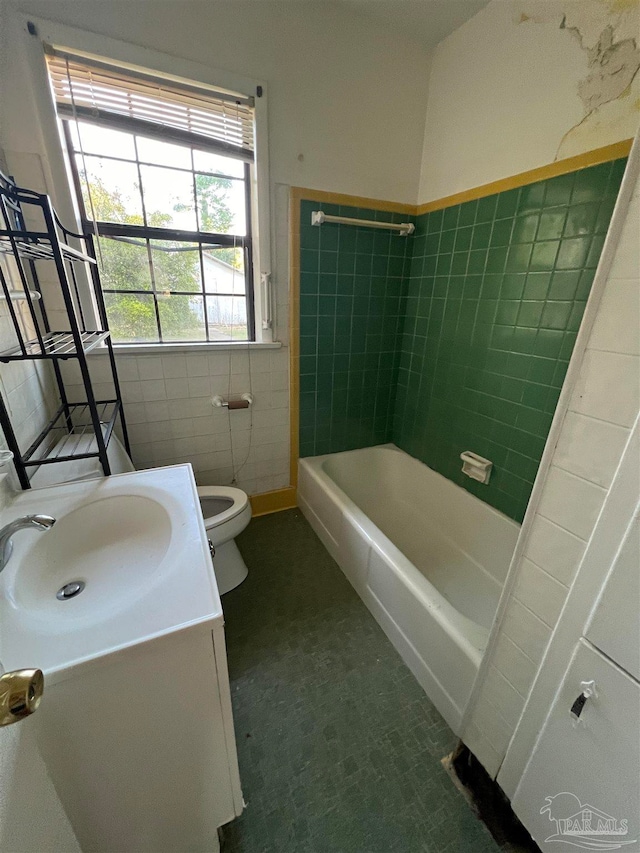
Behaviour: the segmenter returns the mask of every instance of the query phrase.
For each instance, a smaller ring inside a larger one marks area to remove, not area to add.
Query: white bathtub
[[[376,618],[433,703],[456,734],[479,666],[520,528],[518,524],[391,444],[299,460],[298,500],[300,509]]]

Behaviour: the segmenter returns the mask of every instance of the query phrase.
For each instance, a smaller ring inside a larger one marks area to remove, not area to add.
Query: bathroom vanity
[[[0,577],[0,655],[6,668],[40,667],[46,676],[43,700],[36,714],[23,725],[32,725],[50,775],[83,851],[217,851],[219,827],[241,813],[243,807],[232,718],[222,612],[192,471],[186,464],[23,492],[0,515],[0,527],[28,513],[45,513],[57,519],[53,528],[45,533],[19,531],[15,538],[13,555]],[[76,585],[85,585],[68,598],[60,591],[76,589]]]

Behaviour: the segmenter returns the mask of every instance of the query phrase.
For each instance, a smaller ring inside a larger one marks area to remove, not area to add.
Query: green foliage
[[[227,178],[208,175],[199,174],[195,176],[196,194],[200,226],[202,230],[220,233],[228,233],[233,219],[232,213],[226,203],[227,192],[232,186],[231,180]]]
[[[196,195],[199,223],[202,231],[224,234],[229,233],[233,220],[233,215],[227,204],[227,192],[232,188],[232,182],[229,178],[200,174],[196,174],[195,179]],[[236,268],[240,267],[237,250],[229,248],[216,250],[216,257]],[[178,211],[187,209],[187,205],[178,205],[174,208]]]
[[[195,297],[172,295],[187,291],[200,291],[200,264],[197,244],[152,240],[150,254],[144,241],[104,237],[99,239],[98,258],[103,288],[134,291],[148,291],[150,295],[118,293],[105,294],[108,318],[114,341],[158,340],[155,306],[152,294],[151,266],[157,292],[164,294],[159,300],[159,312],[164,339],[201,340],[205,338],[204,325],[190,304]],[[233,215],[224,201],[231,182],[227,179],[197,174],[196,182],[200,221],[206,230],[224,233],[231,225]],[[92,209],[97,220],[124,224],[143,225],[142,216],[129,213],[120,192],[109,190],[101,179],[91,180],[91,206],[87,193],[85,176],[81,174],[86,210]],[[167,228],[171,223],[171,215],[159,211],[147,212],[148,225]],[[216,251],[216,256],[239,269],[242,253],[230,248]],[[178,204],[176,210],[185,209]]]

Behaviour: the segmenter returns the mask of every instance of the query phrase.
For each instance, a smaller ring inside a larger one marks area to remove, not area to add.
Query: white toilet
[[[214,567],[219,591],[222,595],[239,585],[247,576],[248,570],[234,540],[247,526],[252,517],[251,507],[247,494],[238,488],[223,486],[204,486],[197,489],[205,526],[209,539],[215,550],[214,559]]]
[[[248,570],[234,540],[246,527],[251,519],[251,507],[247,494],[238,488],[223,486],[204,486],[197,489],[207,535],[212,546],[215,574],[220,596],[238,586],[247,576]],[[94,478],[103,475],[98,459],[89,458],[41,466],[33,476],[31,482],[32,488],[42,488],[53,484]],[[108,456],[112,474],[131,472],[135,469],[123,446],[114,434],[111,438],[108,449]],[[61,455],[66,443],[72,443],[73,453],[95,452],[95,440],[93,436],[84,436],[79,440],[78,436],[66,435],[57,444],[49,455]]]

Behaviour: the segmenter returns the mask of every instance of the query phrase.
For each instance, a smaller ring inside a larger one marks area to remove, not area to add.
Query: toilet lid
[[[241,490],[233,487],[216,486],[212,487],[199,487],[197,491],[206,527],[219,526],[240,514],[248,506],[248,496]]]

